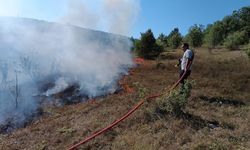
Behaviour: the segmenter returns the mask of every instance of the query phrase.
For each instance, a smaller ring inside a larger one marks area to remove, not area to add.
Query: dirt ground
[[[149,121],[146,114],[155,107],[156,102],[146,103],[138,110],[128,118],[110,130],[84,145],[78,149],[125,149],[143,150],[188,149],[200,150],[207,149],[215,149],[219,150],[224,149],[250,149],[250,60],[245,56],[244,52],[238,51],[230,51],[222,49],[216,49],[210,50],[202,48],[195,50],[195,59],[189,80],[193,81],[193,89],[187,105],[184,111],[190,115],[188,119],[172,117],[160,118],[153,121]],[[90,100],[88,102],[60,107],[48,107],[41,118],[29,124],[26,128],[18,129],[12,133],[0,135],[0,150],[63,150],[82,140],[89,135],[105,127],[128,112],[141,98],[143,93],[145,96],[163,91],[171,87],[178,78],[178,68],[174,67],[181,55],[181,51],[177,49],[177,52],[166,52],[162,55],[162,59],[157,61],[147,60],[130,71],[130,75],[125,77],[121,82],[125,91]],[[202,124],[203,121],[212,123],[206,125]]]

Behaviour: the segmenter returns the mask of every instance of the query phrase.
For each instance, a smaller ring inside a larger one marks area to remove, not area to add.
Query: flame
[[[135,91],[127,84],[128,78],[128,76],[124,76],[119,82],[120,87],[121,86],[125,93],[132,93]],[[131,71],[130,74],[131,76]]]
[[[134,57],[134,61],[133,59],[134,63],[139,64],[143,64],[144,63],[144,59],[140,57],[136,57],[135,59]]]
[[[134,91],[131,87],[130,88],[128,84],[124,84],[123,87],[127,94],[128,93],[133,93]]]
[[[91,99],[87,102],[90,104],[96,104],[96,102],[97,104],[96,99]]]
[[[127,84],[128,80],[128,76],[131,76],[134,75],[135,71],[135,69],[130,69],[129,71],[129,75],[127,76],[124,76],[119,82],[119,84],[123,89],[125,93],[133,93],[134,91],[134,89],[132,88]],[[144,59],[139,57],[135,57],[137,58],[134,58],[133,62],[140,65],[144,63]]]

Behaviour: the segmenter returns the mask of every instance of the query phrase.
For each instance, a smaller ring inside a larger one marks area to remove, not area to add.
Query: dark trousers
[[[183,94],[184,92],[184,84],[187,79],[190,75],[191,74],[191,70],[188,70],[180,82],[181,83],[180,90],[180,94]],[[184,70],[180,70],[179,74],[181,79],[181,77],[182,77],[185,71]]]
[[[183,86],[185,80],[190,76],[191,72],[191,70],[187,70],[187,71],[183,78],[180,82]],[[184,70],[180,70],[179,74],[180,76],[179,75],[180,79],[183,75],[185,71]]]

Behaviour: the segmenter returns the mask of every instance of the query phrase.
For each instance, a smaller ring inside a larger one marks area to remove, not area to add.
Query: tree
[[[246,44],[248,41],[247,32],[243,31],[239,32],[238,30],[237,32],[235,32],[231,34],[226,38],[224,43],[225,47],[231,50],[233,50],[238,49],[240,45]]]
[[[250,42],[247,46],[247,47],[246,51],[245,51],[249,58],[250,58]]]
[[[191,26],[189,30],[187,36],[186,34],[186,38],[188,42],[189,43],[194,47],[199,47],[203,44],[203,40],[204,32],[203,34],[204,28],[204,26],[200,25],[199,26],[195,24],[194,26]]]
[[[168,37],[162,33],[161,33],[157,39],[156,43],[157,41],[157,45],[158,44],[164,48],[167,48],[168,46]]]
[[[141,39],[137,41],[136,40],[135,46],[137,55],[140,57],[146,58],[147,59],[151,59],[158,56],[162,51],[163,50],[161,46],[159,46],[156,42],[156,40],[151,29],[148,29],[145,33],[141,33]]]
[[[233,15],[233,16],[238,17],[239,21],[240,21],[241,31],[243,30],[247,32],[248,36],[249,39],[250,37],[250,22],[249,24],[250,20],[250,6],[246,7],[244,7],[240,9],[239,10],[234,12]]]
[[[240,26],[240,22],[239,18],[234,15],[230,15],[232,16],[227,16],[223,18],[222,23],[225,30],[225,36],[227,37],[228,35],[233,33],[234,32],[239,31],[241,27]]]
[[[204,41],[207,46],[213,48],[216,46],[224,44],[227,47],[231,49],[233,48],[233,49],[238,47],[238,43],[243,43],[239,41],[242,39],[241,35],[246,32],[245,36],[246,38],[250,38],[250,6],[247,7],[244,7],[238,10],[239,11],[234,11],[231,15],[224,17],[222,21],[218,21],[211,25],[207,26],[206,30],[204,32],[205,38],[204,36]]]
[[[133,38],[135,37],[130,37],[130,40],[132,44],[131,47],[131,51],[134,51],[135,49],[135,44],[138,39]]]
[[[174,49],[175,49],[179,47],[182,41],[182,37],[180,33],[178,28],[174,28],[173,32],[172,30],[171,32],[168,36],[168,42],[170,47]]]
[[[222,44],[225,37],[225,32],[224,27],[221,21],[218,21],[213,24],[214,25],[209,26],[205,32],[206,33],[205,35],[205,39],[204,39],[207,46],[211,48],[215,48],[214,47]]]

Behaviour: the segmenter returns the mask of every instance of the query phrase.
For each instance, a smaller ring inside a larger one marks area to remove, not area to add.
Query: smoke
[[[79,26],[84,27],[95,29],[99,29],[110,32],[124,35],[128,35],[131,30],[132,27],[135,22],[140,10],[140,0],[105,0],[99,1],[99,5],[94,8],[95,9],[89,9],[91,8],[88,0],[68,0],[68,9],[67,14],[63,17],[62,17],[60,21],[64,23],[67,23]],[[94,5],[98,5],[95,2]]]
[[[66,82],[68,81],[64,79],[66,78],[61,77],[60,78],[56,80],[55,85],[53,88],[49,89],[45,92],[45,95],[48,96],[59,93],[60,92],[64,90],[68,87],[69,87],[69,86],[68,82],[70,81]]]
[[[122,74],[126,74],[129,67],[133,66],[130,50],[130,40],[126,37],[107,33],[88,30],[73,26],[21,18],[0,17],[0,107],[0,125],[10,122],[15,127],[19,127],[24,125],[28,118],[30,118],[39,106],[39,97],[44,96],[50,96],[64,90],[71,85],[78,84],[80,94],[84,95],[90,98],[103,95],[114,92],[117,87],[117,81]],[[51,83],[50,86],[43,88],[47,83]]]
[[[85,6],[83,2],[80,0],[68,0],[68,2],[67,9],[68,7],[67,14],[63,17],[61,18],[62,22],[67,23],[78,26],[86,28],[96,28],[100,19],[100,17],[89,9],[89,8]]]
[[[20,4],[21,4],[20,0],[7,0],[9,1],[4,0],[0,0],[0,15],[5,16],[17,16],[20,12]]]
[[[109,24],[109,28],[108,30],[112,32],[122,34],[126,34],[131,30],[132,26],[135,21],[140,10],[139,0],[104,0],[104,4],[103,11],[106,16],[107,19]]]

